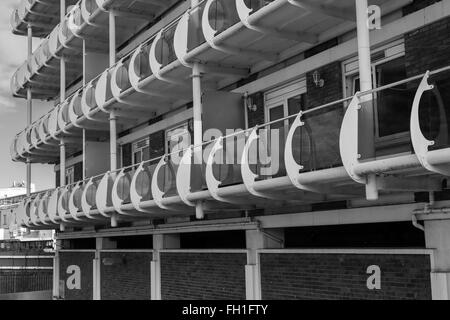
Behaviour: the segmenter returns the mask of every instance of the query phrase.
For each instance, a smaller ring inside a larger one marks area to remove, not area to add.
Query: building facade
[[[11,159],[26,163],[29,185],[32,176],[31,163],[54,164],[56,189],[28,196],[12,213],[20,225],[35,230],[56,230],[57,245],[53,268],[53,295],[55,299],[446,299],[450,296],[450,245],[449,194],[447,190],[450,106],[450,0],[345,0],[323,1],[299,0],[169,0],[22,0],[12,16],[13,33],[29,37],[28,58],[11,79],[12,93],[28,103],[28,124],[12,139]],[[49,113],[34,121],[32,117],[33,99],[47,100],[55,105]],[[41,45],[32,52],[31,37],[41,37]]]

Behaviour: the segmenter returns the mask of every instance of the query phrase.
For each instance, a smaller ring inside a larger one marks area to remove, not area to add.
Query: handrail
[[[226,139],[249,133],[256,129],[260,129],[274,124],[298,117],[299,114],[305,115],[342,103],[352,100],[355,96],[359,97],[378,92],[415,80],[422,78],[427,72],[411,77],[406,79],[394,82],[374,89],[356,93],[355,95],[330,102],[304,111],[262,124],[254,126],[254,127],[239,131],[207,141],[194,145],[189,146],[189,147],[166,154],[128,166],[114,170],[110,170],[100,174],[63,186],[64,187],[72,187],[80,183],[86,182],[92,179],[99,178],[107,174],[117,173],[123,170],[131,169],[139,166],[142,164],[146,164],[159,161],[163,158],[172,156],[173,155],[183,153],[191,148],[196,149],[216,142],[220,139]],[[445,67],[431,71],[429,74],[434,75],[450,70],[450,65]]]

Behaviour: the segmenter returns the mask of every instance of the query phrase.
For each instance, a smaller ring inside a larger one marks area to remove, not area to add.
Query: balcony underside
[[[22,35],[26,36],[28,33],[28,26],[31,26],[33,37],[46,37],[60,21],[60,0],[21,0],[17,8],[13,10],[10,20],[13,33],[17,35]],[[77,0],[67,0],[65,5],[69,6],[75,4]]]

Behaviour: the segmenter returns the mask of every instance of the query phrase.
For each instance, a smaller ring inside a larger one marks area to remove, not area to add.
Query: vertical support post
[[[110,111],[112,112],[109,114],[110,128],[110,158],[111,156],[110,170],[113,171],[117,170],[117,119],[116,115],[114,111]]]
[[[60,186],[65,186],[66,184],[66,154],[65,142],[64,138],[61,138],[60,143]]]
[[[86,179],[86,129],[83,128],[83,169],[82,167],[83,172],[82,176],[83,180]],[[86,85],[86,41],[87,40],[83,39],[83,87],[87,86]]]
[[[60,61],[60,102],[62,103],[66,98],[66,64],[65,57],[63,56],[61,56]]]
[[[373,85],[371,61],[370,36],[368,21],[368,4],[367,0],[355,0],[356,8],[357,35],[358,49],[358,55],[360,82],[360,88],[361,92],[368,91],[373,89]],[[359,113],[361,127],[365,129],[359,131],[359,140],[364,142],[364,149],[360,151],[367,157],[371,157],[375,156],[375,123],[373,99],[372,95],[366,95],[361,97],[361,101],[362,107]],[[376,177],[375,175],[368,175],[366,185],[366,196],[368,200],[378,200],[378,191]],[[361,149],[362,144],[359,145]]]
[[[117,118],[113,109],[110,113],[109,121],[110,123],[110,153],[111,171],[117,171]],[[109,64],[111,68],[116,62],[116,19],[115,15],[114,10],[110,10],[109,13]],[[111,227],[117,227],[117,214],[113,213],[111,217]]]
[[[65,138],[61,138],[60,143],[60,186],[66,186],[66,147],[64,139]],[[66,62],[63,54],[60,59],[60,102],[62,103],[66,98]],[[66,9],[66,4],[65,0],[60,0],[60,22],[62,23],[65,17]],[[65,226],[62,222],[60,225],[60,230],[63,231],[65,230]]]
[[[93,300],[101,300],[101,251],[105,249],[113,249],[117,248],[116,242],[111,240],[107,238],[96,238],[96,247],[95,256],[93,262]]]
[[[62,22],[64,19],[66,12],[66,1],[64,0],[60,0],[60,21]]]
[[[425,238],[426,248],[434,250],[431,258],[431,272],[430,276],[431,280],[432,298],[434,300],[450,300],[450,220],[446,219],[447,220],[429,220],[425,221]]]
[[[110,171],[113,172],[113,175],[116,174],[117,166],[117,119],[114,110],[112,110],[109,115],[110,131]],[[117,227],[118,223],[117,218],[117,213],[114,212],[111,217],[111,226],[113,227]]]
[[[151,287],[151,300],[161,300],[161,271],[160,250],[167,249],[175,249],[180,248],[180,239],[179,234],[153,234],[153,258],[151,262],[151,281],[150,279]]]
[[[109,52],[110,56],[109,60],[110,64],[110,67],[114,65],[116,62],[116,19],[115,15],[114,10],[110,10],[109,13]]]
[[[284,229],[271,229],[269,230],[247,230],[246,233],[247,261],[247,265],[245,266],[246,288],[246,300],[262,300],[260,268],[260,262],[258,250],[268,248],[284,248]]]
[[[32,95],[31,86],[28,86],[27,91],[27,126],[30,126],[32,123]],[[27,197],[31,196],[31,160],[28,158],[26,161],[26,191]],[[32,28],[29,24],[27,30],[27,58],[28,65],[31,65],[32,53]]]
[[[201,167],[203,162],[202,151],[203,149],[201,145],[203,142],[203,132],[202,115],[203,111],[202,100],[201,74],[198,62],[194,63],[192,72],[193,90],[193,106],[194,144],[194,161],[195,165]],[[199,200],[196,204],[196,219],[203,219],[204,217],[203,202]]]

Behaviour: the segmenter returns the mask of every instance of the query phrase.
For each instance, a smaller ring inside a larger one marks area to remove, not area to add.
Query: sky
[[[21,162],[16,163],[11,160],[10,151],[10,145],[15,135],[26,127],[27,118],[26,105],[26,99],[12,97],[10,89],[10,81],[11,77],[17,68],[26,60],[27,50],[27,40],[25,36],[12,35],[10,24],[10,16],[13,9],[19,4],[20,0],[1,0],[0,3],[0,107],[0,188],[10,187],[14,181],[26,181],[26,165]],[[54,174],[54,170],[52,165],[37,164],[32,164],[32,182],[36,187],[36,191],[54,188],[55,181]],[[48,111],[52,106],[51,102],[44,102],[33,99],[33,120],[37,119]],[[34,39],[33,46],[39,45],[40,39]]]

